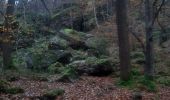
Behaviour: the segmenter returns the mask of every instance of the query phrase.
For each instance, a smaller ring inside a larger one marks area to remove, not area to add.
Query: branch
[[[51,14],[51,13],[46,4],[44,0],[41,0],[42,3],[44,7],[47,11],[49,14],[50,16]]]
[[[166,32],[166,30],[159,20],[159,18],[157,18],[157,22],[159,26],[163,32]]]
[[[0,10],[0,14],[4,17],[5,17],[4,13],[1,11]]]
[[[143,41],[138,37],[134,31],[132,31],[132,28],[129,28],[130,33],[132,33],[132,34],[140,44],[143,50],[144,55],[146,51],[145,50],[145,46]]]
[[[155,13],[153,17],[154,17],[152,21],[151,27],[152,26],[153,26],[155,22],[155,21],[159,15],[162,8],[165,3],[165,0],[162,0],[161,4]],[[156,4],[158,0],[155,0],[154,4],[153,2],[153,6],[156,6]]]

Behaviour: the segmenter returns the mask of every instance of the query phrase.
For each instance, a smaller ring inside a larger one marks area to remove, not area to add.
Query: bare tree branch
[[[49,14],[50,16],[51,14],[51,13],[44,0],[41,0],[42,3],[44,7],[47,11]]]
[[[142,42],[141,38],[138,38],[140,37],[136,35],[137,33],[133,31],[132,32],[132,28],[129,28],[129,32],[133,35],[140,44],[143,50],[144,55],[146,51],[145,49],[145,45],[143,41]]]
[[[151,27],[153,27],[153,26],[155,22],[155,21],[159,15],[161,10],[162,10],[163,5],[165,5],[165,0],[162,0],[162,1],[158,9],[156,9],[156,11],[153,17],[154,17],[152,21]],[[158,0],[155,0],[154,4],[153,2],[153,6],[156,6],[156,4]]]
[[[5,17],[3,12],[1,10],[0,13],[3,17]]]

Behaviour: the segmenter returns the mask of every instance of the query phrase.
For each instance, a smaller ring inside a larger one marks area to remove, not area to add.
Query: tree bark
[[[146,64],[144,68],[145,77],[146,76],[152,78],[153,78],[154,71],[153,66],[154,59],[153,56],[153,35],[152,37],[153,33],[152,35],[153,31],[153,21],[152,23],[153,19],[154,15],[153,17],[153,12],[152,1],[150,0],[145,0],[145,25],[146,29],[145,27],[146,33],[146,51],[145,55],[146,59],[144,60],[146,60]]]
[[[116,6],[117,24],[118,35],[119,43],[119,49],[120,65],[120,71],[121,69],[120,75],[121,79],[126,81],[127,80],[130,78],[130,72],[131,68],[130,61],[130,56],[129,41],[128,23],[127,8],[128,10],[128,0],[117,0],[116,2]]]

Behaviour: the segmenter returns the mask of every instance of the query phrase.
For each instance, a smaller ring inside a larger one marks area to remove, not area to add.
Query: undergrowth
[[[133,90],[145,90],[151,92],[156,92],[157,90],[157,88],[155,80],[152,80],[145,76],[141,74],[141,72],[137,69],[132,69],[131,74],[131,78],[127,81],[119,80],[117,83],[117,85],[122,87],[126,87]]]

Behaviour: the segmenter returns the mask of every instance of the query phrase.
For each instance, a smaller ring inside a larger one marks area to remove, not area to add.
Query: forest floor
[[[16,87],[17,86],[22,88],[26,91],[22,94],[13,95],[9,95],[1,94],[0,96],[0,100],[40,100],[35,98],[41,96],[44,92],[52,89],[59,88],[64,89],[65,91],[64,95],[61,97],[55,99],[58,100],[132,100],[134,92],[132,90],[125,88],[118,87],[116,84],[116,79],[110,76],[104,77],[98,77],[84,76],[80,76],[82,77],[78,80],[72,83],[54,82],[41,81],[37,81],[26,78],[22,78],[16,81],[10,83],[11,85]],[[170,87],[159,87],[157,92],[154,93],[145,91],[141,92],[143,100],[170,100]]]
[[[80,76],[80,79],[76,80],[77,81],[67,83],[63,82],[53,82],[36,80],[32,78],[25,77],[21,77],[17,80],[12,82],[10,82],[11,86],[16,87],[20,87],[24,89],[24,93],[20,94],[13,95],[11,94],[0,94],[0,100],[39,100],[38,98],[42,96],[46,92],[54,89],[58,89],[59,88],[64,90],[65,91],[64,95],[57,98],[55,99],[58,100],[133,100],[134,94],[135,94],[134,89],[131,89],[126,87],[122,87],[117,85],[118,81],[118,78],[116,78],[112,74],[112,76],[99,77],[89,76]],[[115,56],[114,57],[118,57],[117,54],[118,49],[117,45],[115,41],[117,41],[117,35],[112,33],[115,32],[116,34],[116,29],[115,24],[105,23],[99,29],[101,30],[94,30],[89,33],[96,35],[94,34],[96,34],[100,36],[104,36],[111,40],[112,40],[111,43],[115,43],[109,48],[110,54]],[[142,100],[170,100],[170,87],[166,86],[162,86],[158,84],[157,85],[157,91],[155,92],[151,92],[144,90],[140,91],[140,92],[142,96]],[[159,58],[165,59],[165,58],[169,61],[168,57],[164,57],[170,52],[163,54],[163,58],[162,56]],[[157,66],[161,66],[159,70],[163,70],[162,66],[159,65],[163,63],[157,64]]]

